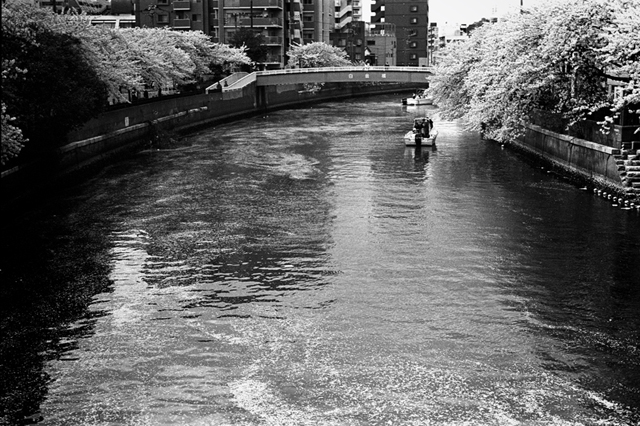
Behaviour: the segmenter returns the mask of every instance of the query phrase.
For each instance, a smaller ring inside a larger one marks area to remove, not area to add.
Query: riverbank
[[[28,198],[35,192],[56,185],[63,185],[66,179],[76,179],[84,172],[90,172],[101,165],[146,147],[155,149],[163,146],[174,137],[202,128],[283,108],[288,108],[336,99],[392,93],[400,93],[415,89],[414,84],[373,84],[369,83],[343,84],[326,84],[319,90],[311,90],[300,84],[266,86],[259,93],[253,84],[237,90],[206,93],[189,96],[164,98],[153,102],[125,107],[106,112],[68,135],[68,143],[54,150],[45,158],[15,167],[2,173],[1,183],[4,205],[10,205],[12,201]],[[556,133],[532,124],[524,136],[510,145],[558,169],[565,175],[583,180],[606,196],[615,196],[630,204],[640,205],[640,151],[634,151],[640,142],[632,142],[629,151]]]
[[[89,171],[109,161],[147,147],[155,147],[174,135],[178,136],[198,129],[279,109],[336,99],[409,91],[415,89],[415,84],[373,84],[369,83],[341,84],[325,84],[319,91],[309,90],[300,84],[270,86],[258,93],[254,84],[235,91],[205,93],[184,97],[173,97],[112,110],[104,113],[68,135],[68,143],[50,152],[46,157],[13,168],[2,173],[1,186],[5,205],[21,199],[28,198],[35,192],[56,185],[61,185],[67,179],[75,179],[80,173]]]
[[[623,206],[640,206],[640,150],[626,149],[620,149],[553,132],[536,125],[529,125],[524,136],[511,142],[512,147],[534,157],[559,171],[563,175],[586,184],[597,193],[602,194],[609,199],[617,201]],[[625,144],[634,149],[636,143]]]

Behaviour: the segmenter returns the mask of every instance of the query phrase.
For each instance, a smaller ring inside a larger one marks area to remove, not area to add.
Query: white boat
[[[405,146],[415,146],[419,145],[426,146],[431,146],[435,144],[438,132],[433,126],[432,120],[428,117],[418,117],[414,119],[413,129],[407,132],[404,136]],[[430,127],[428,132],[429,136],[425,137],[422,133],[424,126]]]
[[[433,103],[433,98],[429,97],[421,97],[417,96],[414,98],[409,98],[403,99],[403,104],[410,105],[410,106],[421,105],[432,105]]]
[[[428,94],[426,89],[422,91],[417,93],[413,97],[407,98],[402,98],[402,105],[433,105],[433,98]]]
[[[404,135],[404,141],[406,146],[416,146],[419,138],[420,146],[431,146],[435,145],[435,143],[438,133],[437,129],[432,129],[428,138],[425,138],[420,134],[412,130],[408,132]]]

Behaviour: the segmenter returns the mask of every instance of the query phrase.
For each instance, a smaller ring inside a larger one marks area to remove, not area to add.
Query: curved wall
[[[257,86],[252,84],[237,90],[168,98],[108,111],[89,121],[81,128],[70,133],[67,144],[49,153],[47,157],[3,171],[0,183],[5,200],[25,195],[35,189],[50,184],[60,178],[120,155],[124,155],[148,145],[154,136],[161,132],[185,132],[275,109],[335,99],[414,90],[416,84],[326,84],[319,92],[313,93],[304,89],[302,85]]]

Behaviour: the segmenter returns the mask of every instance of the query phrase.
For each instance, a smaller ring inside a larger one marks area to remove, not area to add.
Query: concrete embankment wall
[[[360,96],[407,91],[412,89],[414,85],[393,84],[377,85],[327,85],[317,93],[306,91],[302,85],[285,85],[257,87],[253,84],[237,90],[163,99],[109,111],[88,122],[81,128],[68,134],[68,144],[49,153],[46,158],[19,166],[2,173],[1,186],[5,199],[21,195],[39,186],[50,183],[54,178],[67,176],[77,171],[105,161],[119,155],[135,151],[149,144],[154,137],[164,132],[185,132],[275,109],[323,101]]]
[[[535,125],[529,125],[524,136],[511,143],[527,153],[537,156],[543,160],[593,183],[598,186],[606,187],[619,192],[624,192],[623,183],[614,157],[620,154],[620,149],[614,148],[553,132]]]
[[[238,90],[165,99],[106,112],[69,135],[69,143],[53,152],[49,158],[23,165],[2,173],[2,189],[5,199],[51,182],[56,177],[70,175],[74,172],[123,154],[139,149],[163,132],[185,132],[275,109],[316,102],[367,95],[407,91],[414,87],[405,85],[359,85],[326,85],[318,94],[307,91],[300,85],[284,85],[260,87],[250,85]],[[621,150],[556,133],[532,124],[521,139],[514,141],[514,145],[568,171],[579,175],[599,185],[622,192],[624,188],[614,156],[619,154]]]

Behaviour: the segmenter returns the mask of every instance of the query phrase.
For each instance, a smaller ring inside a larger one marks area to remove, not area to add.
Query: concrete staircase
[[[633,142],[624,142],[620,155],[615,156],[616,162],[625,190],[627,198],[640,202],[640,142],[635,141]]]

